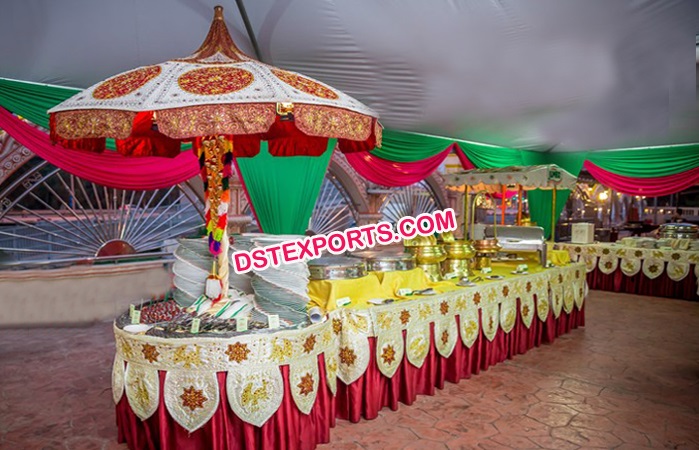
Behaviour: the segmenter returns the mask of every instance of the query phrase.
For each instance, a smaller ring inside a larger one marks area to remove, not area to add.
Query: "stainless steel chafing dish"
[[[695,239],[699,238],[699,226],[688,223],[669,223],[659,226],[659,238],[682,239]]]
[[[542,227],[520,226],[498,226],[495,230],[493,226],[487,225],[484,231],[485,237],[494,237],[496,232],[501,252],[512,253],[538,253],[540,264],[545,265],[547,260],[547,246],[544,237],[544,231]],[[478,252],[478,247],[474,245]]]
[[[341,256],[328,256],[308,261],[308,267],[311,280],[329,280],[350,279],[361,278],[367,274],[366,265],[364,261],[356,258]]]
[[[351,256],[357,258],[362,258],[365,262],[368,270],[381,272],[398,271],[405,271],[414,269],[416,266],[415,256],[409,253],[393,251],[363,251],[352,253]]]

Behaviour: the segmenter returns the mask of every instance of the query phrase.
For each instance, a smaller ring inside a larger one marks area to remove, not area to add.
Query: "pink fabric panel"
[[[199,173],[199,165],[196,157],[191,151],[183,152],[174,158],[149,157],[127,158],[115,152],[92,153],[66,149],[52,144],[47,133],[27,123],[20,120],[4,109],[0,107],[0,128],[4,130],[18,142],[53,165],[70,173],[98,184],[118,189],[149,190],[169,187],[188,180]]]
[[[443,151],[429,158],[420,161],[412,162],[395,162],[383,159],[373,155],[369,152],[358,152],[344,154],[348,162],[359,174],[370,182],[384,186],[398,187],[411,185],[426,178],[430,175],[437,169],[452,150],[454,145],[452,144]]]
[[[618,175],[608,171],[600,167],[589,161],[584,161],[584,168],[598,181],[602,184],[622,193],[632,195],[640,195],[652,197],[662,196],[676,193],[695,185],[699,183],[699,167],[683,172],[677,174],[660,177],[646,178],[637,178]]]

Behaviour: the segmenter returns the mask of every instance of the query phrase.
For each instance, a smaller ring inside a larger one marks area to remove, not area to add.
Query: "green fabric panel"
[[[258,155],[247,158],[236,158],[236,162],[253,206],[257,218],[264,232],[271,234],[292,234],[303,235],[306,231],[331,157],[336,143],[336,139],[330,139],[326,150],[320,157],[301,156],[273,157],[269,152],[267,142],[263,141]]]
[[[479,168],[490,168],[523,165],[521,152],[523,151],[510,148],[495,146],[486,144],[482,144],[458,140],[456,142],[468,158]]]
[[[81,90],[40,84],[28,83],[12,80],[0,78],[0,106],[15,114],[23,117],[35,124],[47,129],[49,128],[49,119],[47,110],[79,92]]]
[[[390,161],[401,162],[410,162],[419,161],[433,156],[443,151],[455,141],[451,139],[438,137],[415,133],[389,130],[383,129],[382,148],[376,148],[370,152],[376,156]]]
[[[587,159],[602,168],[615,174],[632,177],[640,177],[644,178],[665,176],[680,173],[694,168],[699,167],[699,144],[694,144],[662,146],[639,149],[625,149],[589,152],[587,155]]]

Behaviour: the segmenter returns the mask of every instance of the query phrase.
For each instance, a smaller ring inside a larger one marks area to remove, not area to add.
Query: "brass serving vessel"
[[[432,281],[438,281],[442,280],[442,274],[440,264],[448,257],[443,245],[439,244],[434,236],[418,236],[414,238],[404,241],[405,250],[414,255],[418,264]]]
[[[473,274],[470,268],[470,261],[476,254],[475,250],[469,241],[461,240],[452,240],[454,241],[444,243],[444,247],[448,257],[442,262],[442,269],[444,274],[452,273],[459,277],[474,275]]]
[[[474,268],[477,270],[491,266],[491,262],[493,255],[497,254],[501,249],[501,247],[496,239],[484,239],[473,241],[473,246],[476,252],[476,255],[474,263]]]

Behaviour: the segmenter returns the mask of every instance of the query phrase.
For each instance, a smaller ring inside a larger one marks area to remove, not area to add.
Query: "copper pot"
[[[480,240],[473,240],[473,247],[477,253],[496,253],[500,251],[502,247],[498,243],[497,239],[484,239]]]

